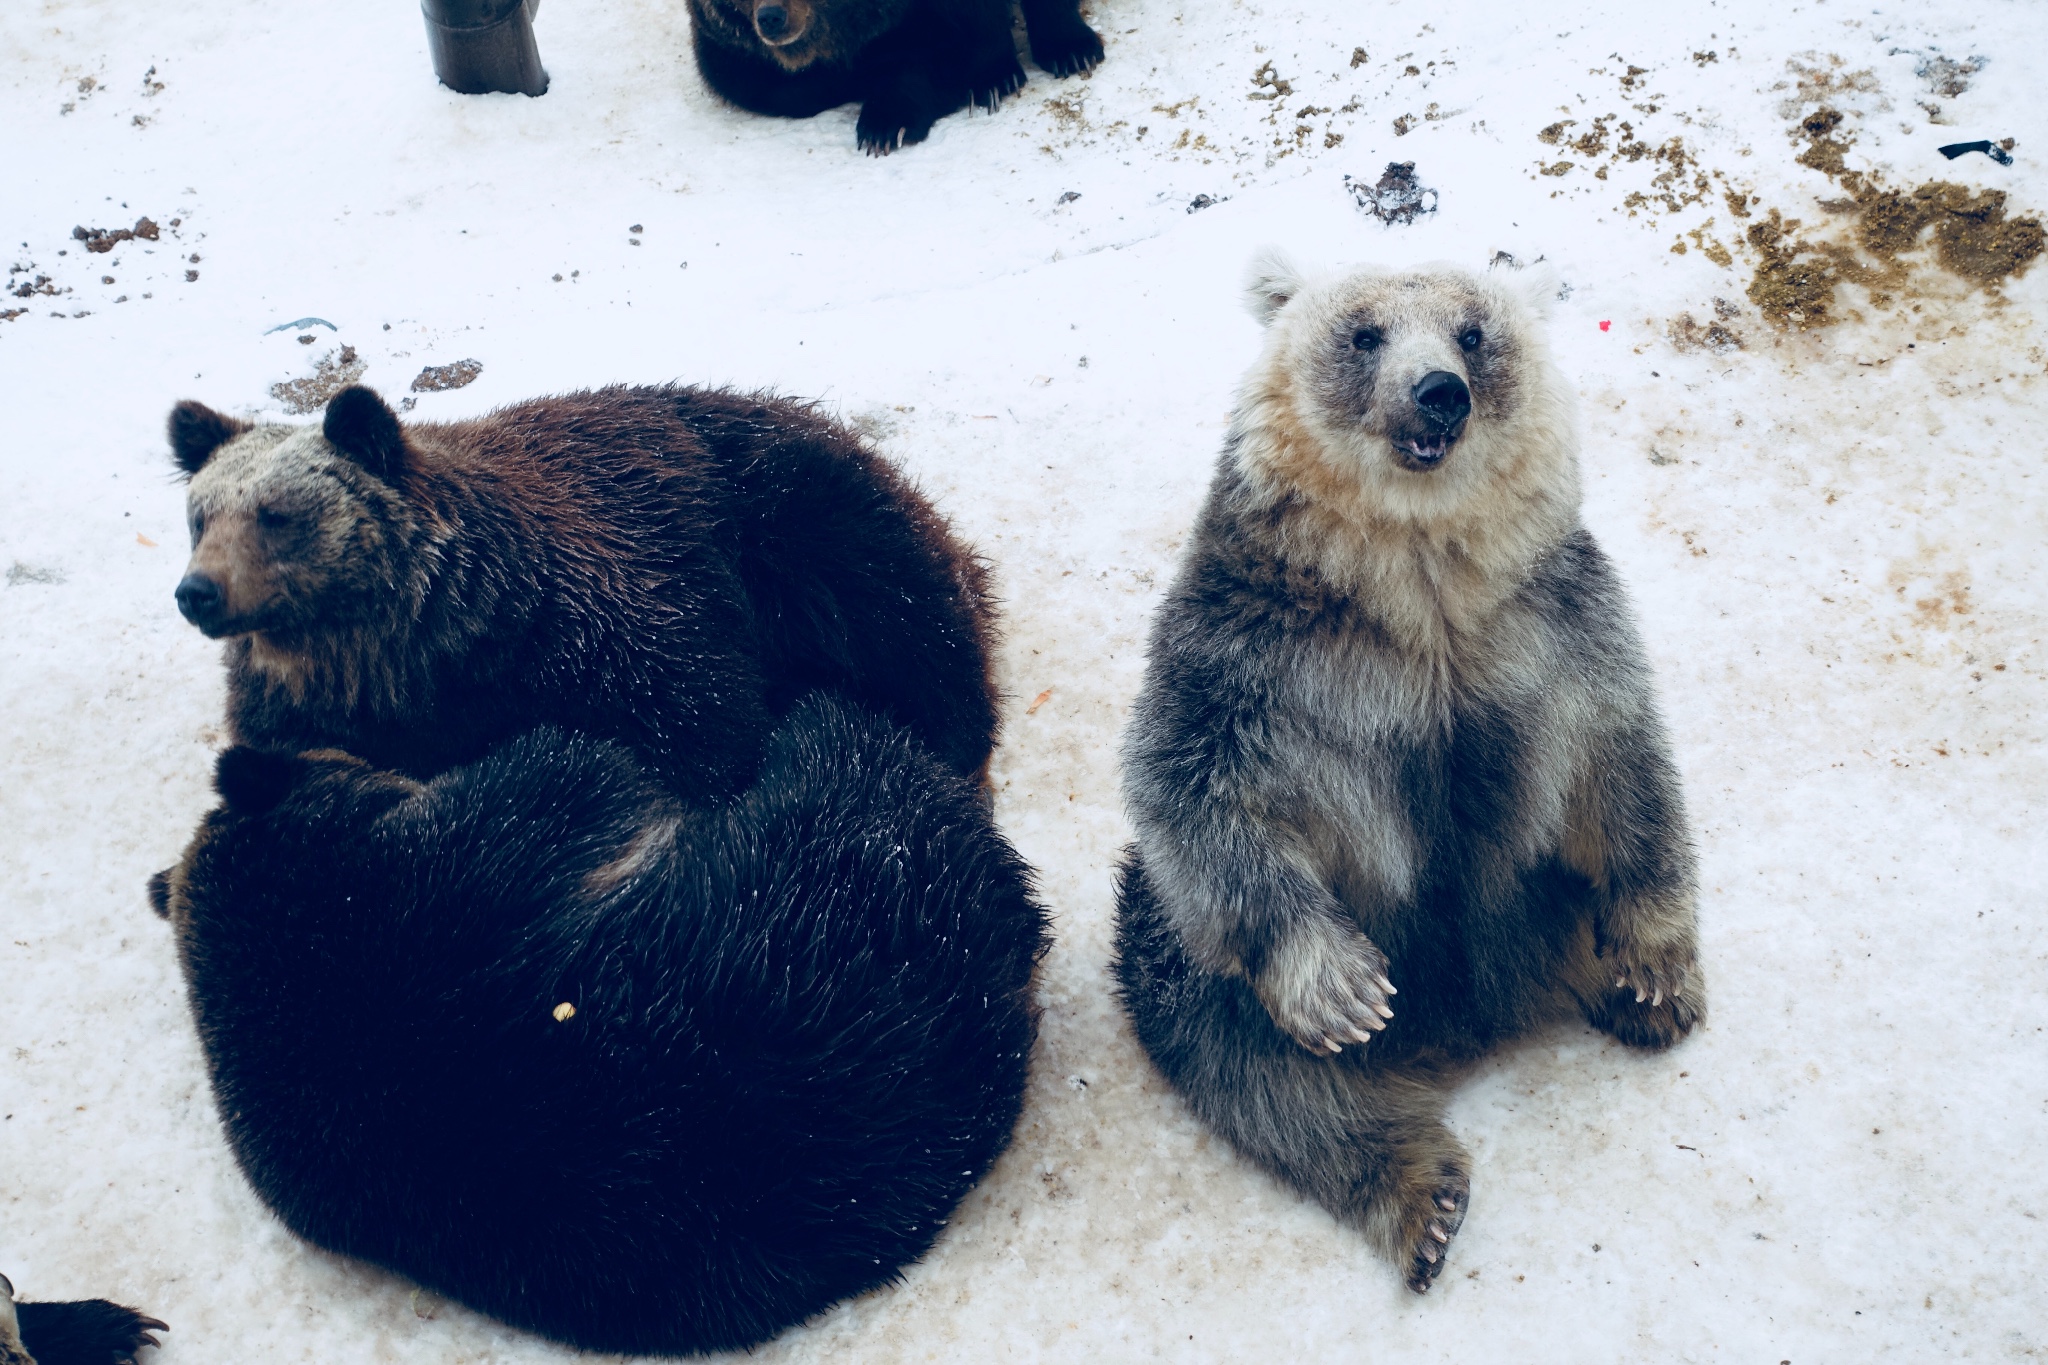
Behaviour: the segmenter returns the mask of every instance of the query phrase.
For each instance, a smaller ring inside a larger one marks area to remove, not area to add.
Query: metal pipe
[[[546,92],[549,80],[541,64],[532,21],[540,0],[421,0],[435,72],[443,84],[460,93],[503,92],[539,96]]]

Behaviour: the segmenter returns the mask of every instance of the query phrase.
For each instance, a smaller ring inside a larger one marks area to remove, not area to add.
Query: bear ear
[[[322,429],[327,441],[378,479],[395,485],[401,481],[406,466],[407,454],[403,433],[395,413],[373,390],[363,386],[351,386],[338,392],[327,406]]]
[[[224,415],[196,401],[186,400],[174,405],[166,425],[175,463],[188,479],[204,466],[219,447],[235,437],[251,429],[250,423]]]
[[[296,757],[263,752],[246,746],[235,746],[223,752],[216,763],[215,788],[231,813],[250,816],[262,814],[278,805],[292,789],[301,765]]]
[[[1249,266],[1243,285],[1245,306],[1262,325],[1269,325],[1274,317],[1299,291],[1305,282],[1303,272],[1292,260],[1277,248],[1266,248],[1257,255]]]
[[[1497,253],[1489,268],[1489,276],[1538,320],[1547,321],[1551,317],[1562,287],[1562,280],[1555,266],[1542,256],[1525,265],[1517,262],[1505,252]]]

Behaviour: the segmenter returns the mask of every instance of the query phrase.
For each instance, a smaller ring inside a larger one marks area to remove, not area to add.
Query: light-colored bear
[[[1551,361],[1541,323],[1556,285],[1534,272],[1364,269],[1312,278],[1272,255],[1254,265],[1247,300],[1268,329],[1264,352],[1247,377],[1209,495],[1153,631],[1147,678],[1125,742],[1125,793],[1138,837],[1125,865],[1119,905],[1119,985],[1142,1042],[1198,1114],[1243,1152],[1368,1232],[1420,1292],[1432,1283],[1469,1204],[1469,1158],[1441,1119],[1446,1068],[1547,1020],[1577,1012],[1632,1045],[1666,1047],[1694,1027],[1705,997],[1696,957],[1695,874],[1679,782],[1622,586],[1579,518],[1578,431],[1570,389]]]

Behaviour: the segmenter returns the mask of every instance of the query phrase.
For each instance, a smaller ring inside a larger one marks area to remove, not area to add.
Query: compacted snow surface
[[[1744,292],[1762,256],[1744,231],[1772,210],[1846,242],[1843,191],[1800,155],[1804,115],[1836,108],[1848,167],[1903,189],[1934,180],[2009,191],[2014,217],[2048,209],[2048,6],[1767,3],[1542,7],[1496,0],[1096,0],[1109,58],[1090,80],[1033,80],[994,115],[946,119],[928,144],[876,161],[854,151],[852,109],[790,124],[722,108],[694,74],[679,0],[548,0],[537,22],[550,93],[463,98],[435,84],[411,6],[15,0],[0,10],[0,242],[14,267],[0,322],[0,726],[0,1266],[30,1299],[109,1295],[167,1318],[173,1362],[541,1362],[573,1354],[295,1241],[255,1202],[223,1145],[166,928],[142,895],[207,806],[222,698],[217,652],[173,608],[187,540],[161,422],[179,397],[282,421],[291,383],[355,371],[396,401],[425,367],[478,361],[474,383],[416,395],[421,419],[609,381],[736,383],[820,398],[910,469],[993,564],[1008,613],[998,811],[1058,916],[1033,1083],[1014,1147],[904,1283],[840,1307],[755,1353],[759,1360],[2038,1360],[2048,1353],[2048,1053],[2042,839],[2044,305],[2048,267],[1983,291],[1914,254],[1898,287],[1845,285],[1829,315],[1767,318]],[[1109,995],[1112,865],[1129,832],[1117,796],[1116,741],[1141,673],[1146,626],[1203,490],[1257,332],[1236,299],[1245,260],[1269,241],[1316,262],[1547,259],[1567,288],[1552,327],[1582,404],[1588,521],[1634,590],[1701,844],[1710,1022],[1671,1054],[1640,1056],[1583,1027],[1563,1027],[1488,1059],[1457,1090],[1451,1121],[1475,1154],[1473,1209],[1437,1288],[1416,1299],[1356,1235],[1237,1159],[1153,1075]],[[1395,161],[1412,161],[1437,211],[1389,227],[1353,201]],[[146,214],[160,233],[89,253],[72,228],[129,229]],[[1936,146],[2012,136],[2013,166]]]

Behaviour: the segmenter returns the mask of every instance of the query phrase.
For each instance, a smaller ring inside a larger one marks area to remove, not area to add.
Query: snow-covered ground
[[[1509,0],[1095,0],[1110,55],[1091,80],[1034,80],[995,115],[946,119],[928,144],[876,162],[854,152],[851,109],[790,125],[721,108],[694,75],[679,0],[546,0],[537,30],[554,86],[544,98],[455,96],[434,84],[411,6],[12,0],[0,10],[0,241],[17,271],[0,306],[0,464],[0,1266],[31,1299],[110,1294],[168,1319],[173,1362],[540,1362],[569,1354],[293,1241],[242,1185],[219,1135],[167,933],[142,896],[205,807],[221,697],[216,651],[173,610],[185,535],[160,423],[178,397],[281,418],[271,387],[353,363],[395,399],[425,366],[480,361],[473,385],[417,396],[422,418],[610,380],[728,382],[821,397],[914,471],[995,565],[1009,613],[999,811],[1058,915],[1035,1082],[1014,1149],[905,1284],[844,1306],[756,1354],[767,1360],[2030,1360],[2048,1355],[2048,928],[2043,927],[2044,451],[2044,266],[1986,296],[1917,257],[1884,305],[1847,287],[1839,327],[1780,332],[1743,295],[1759,257],[1743,231],[1772,208],[1845,241],[1796,122],[1824,104],[1844,112],[1849,164],[1903,188],[1938,179],[2011,191],[2013,212],[2048,208],[2048,7],[2029,0],[1872,8],[1825,0],[1573,4],[1550,16]],[[1209,474],[1235,380],[1257,345],[1235,281],[1264,242],[1322,261],[1549,257],[1570,287],[1554,328],[1583,400],[1589,520],[1634,587],[1685,773],[1702,852],[1711,1022],[1673,1054],[1644,1057],[1567,1027],[1489,1060],[1458,1092],[1452,1120],[1476,1156],[1473,1209],[1437,1290],[1417,1300],[1353,1233],[1233,1158],[1153,1076],[1107,993],[1118,732],[1141,670],[1144,628]],[[1373,181],[1397,159],[1440,195],[1436,214],[1388,228],[1356,208],[1344,177]],[[2013,136],[2015,165],[1937,156],[1940,142]],[[92,254],[71,229],[131,227],[146,214],[161,232]]]

